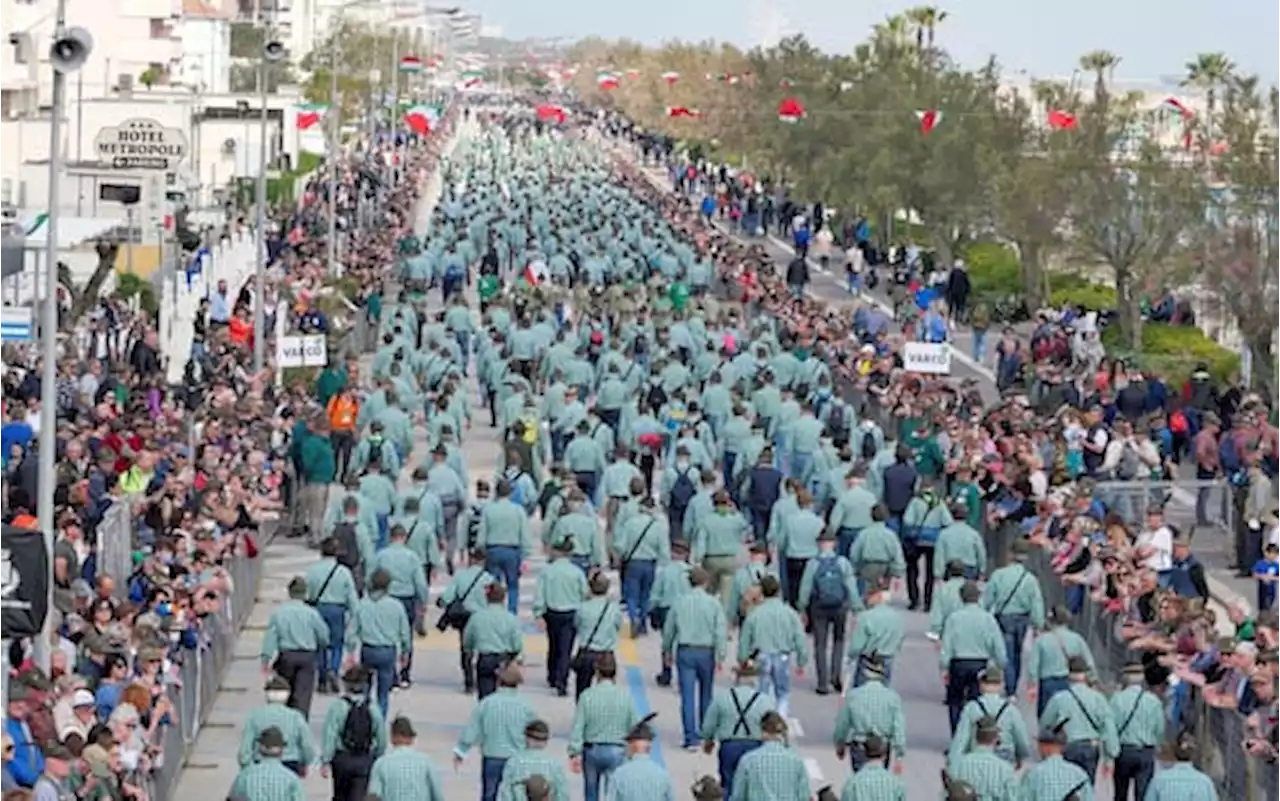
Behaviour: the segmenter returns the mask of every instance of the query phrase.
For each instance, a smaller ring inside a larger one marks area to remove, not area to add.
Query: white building
[[[194,207],[203,207],[215,201],[216,193],[237,178],[253,178],[258,174],[260,135],[258,98],[254,96],[198,92],[176,87],[143,90],[126,97],[86,98],[66,113],[60,143],[65,172],[60,191],[62,212],[90,216],[124,216],[123,209],[99,208],[98,188],[101,183],[138,180],[139,175],[114,171],[99,160],[94,141],[101,131],[135,118],[156,120],[162,127],[181,130],[188,140],[188,156],[174,172],[160,176],[167,191],[182,192]],[[4,200],[23,208],[44,208],[48,193],[49,123],[48,111],[21,119],[0,121],[0,172],[4,177]],[[299,136],[297,125],[298,96],[280,93],[268,97],[267,153],[269,169],[282,164],[282,153],[290,166],[297,163]]]
[[[69,4],[67,24],[87,29],[95,40],[86,65],[70,80],[69,97],[100,97],[153,78],[161,83],[177,69],[183,49],[178,26],[182,13],[182,0],[96,0]],[[47,59],[53,33],[56,0],[0,0],[0,31],[9,45],[0,59],[0,113],[5,118],[51,105],[52,81]]]
[[[183,48],[174,82],[205,92],[218,94],[230,92],[231,58],[231,14],[222,8],[200,0],[183,0],[183,17],[177,24]]]

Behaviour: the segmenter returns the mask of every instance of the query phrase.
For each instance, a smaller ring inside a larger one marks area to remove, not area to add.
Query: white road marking
[[[790,717],[787,719],[788,729],[788,733],[792,739],[799,738],[804,736],[804,731],[801,723],[799,719],[795,717]]]
[[[825,777],[816,759],[812,758],[804,758],[805,768],[812,783],[820,786],[824,783]]]

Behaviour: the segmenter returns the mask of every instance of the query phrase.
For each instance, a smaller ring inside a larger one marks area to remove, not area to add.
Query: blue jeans
[[[1007,657],[1004,673],[1004,694],[1009,697],[1015,696],[1021,675],[1023,646],[1029,626],[1029,614],[1005,614],[998,617],[997,621],[1003,633]]]
[[[984,363],[987,350],[987,331],[983,330],[973,330],[972,335],[972,355],[974,360],[980,364]]]
[[[396,600],[400,602],[404,608],[410,627],[412,628],[416,619],[417,611],[417,600],[413,597],[396,597]],[[399,674],[399,678],[402,683],[409,683],[412,666],[413,655],[411,650],[407,657],[404,667]]]
[[[740,740],[726,740],[721,742],[718,753],[718,771],[722,788],[726,788],[726,794],[732,788],[734,775],[741,760],[744,756],[762,745],[762,740],[742,739]]]
[[[329,645],[320,652],[318,673],[322,680],[330,677],[337,678],[341,672],[341,666],[344,649],[345,623],[346,608],[342,605],[323,603],[316,606],[317,610],[326,623],[329,633]]]
[[[789,711],[791,654],[775,652],[760,655],[758,661],[759,671],[757,689],[772,694],[776,700],[778,712],[785,718]]]
[[[1080,614],[1086,597],[1086,591],[1084,586],[1080,585],[1072,585],[1066,588],[1065,597],[1067,609],[1074,615]]]
[[[470,342],[470,333],[466,331],[457,331],[454,335],[460,351],[461,357],[461,365],[464,376],[469,366]]]
[[[481,792],[480,797],[481,801],[496,801],[505,765],[507,760],[502,758],[483,757],[481,764]]]
[[[675,663],[681,703],[681,718],[683,733],[683,745],[687,747],[700,743],[700,724],[712,702],[714,687],[715,657],[711,648],[688,647],[676,646]]]
[[[808,478],[813,462],[813,457],[811,453],[803,453],[793,451],[790,455],[790,461],[789,463],[790,471],[788,475],[793,478],[803,480]]]
[[[656,563],[652,560],[633,560],[626,565],[623,587],[623,594],[633,633],[647,624],[650,607],[650,599],[656,572]]]
[[[737,457],[736,453],[726,451],[723,455],[721,465],[723,481],[726,487],[733,487],[733,472]],[[732,494],[736,495],[736,492]]]
[[[584,801],[596,801],[603,797],[608,797],[607,786],[613,773],[626,759],[625,746],[610,744],[587,745],[582,752],[582,764],[584,787]]]
[[[837,554],[843,557],[848,558],[852,547],[862,528],[848,527],[841,527],[837,533]]]
[[[1067,677],[1048,677],[1040,679],[1037,696],[1037,718],[1041,717],[1051,698],[1069,686],[1069,681]]]
[[[496,545],[485,549],[485,570],[495,577],[505,581],[508,595],[507,600],[508,610],[513,614],[517,613],[519,601],[519,574],[522,555],[520,548],[516,546]]]
[[[376,698],[385,719],[389,705],[389,695],[392,688],[396,683],[396,649],[392,646],[371,646],[367,645],[362,647],[360,657],[360,664],[370,671],[376,683]]]
[[[389,515],[376,514],[377,530],[376,550],[380,551],[385,548],[388,542],[389,530]]]

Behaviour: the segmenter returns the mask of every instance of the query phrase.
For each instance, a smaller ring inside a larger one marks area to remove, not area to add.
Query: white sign
[[[328,365],[327,338],[323,335],[314,335],[298,336],[281,336],[277,340],[277,366],[281,368],[294,367],[324,367]]]
[[[7,342],[23,342],[33,340],[35,331],[33,308],[29,306],[4,306],[0,314],[0,340]]]
[[[135,118],[126,121],[119,126],[102,129],[94,139],[98,160],[108,164],[115,169],[168,172],[185,159],[188,153],[188,139],[181,129],[163,127],[160,122],[151,119]]]
[[[952,348],[948,343],[905,342],[902,352],[902,356],[905,370],[910,372],[934,374],[951,374]]]

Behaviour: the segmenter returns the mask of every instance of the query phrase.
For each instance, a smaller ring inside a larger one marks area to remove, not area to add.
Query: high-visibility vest
[[[352,399],[340,395],[330,399],[328,411],[331,427],[335,430],[347,431],[354,430],[358,413],[358,404]]]

